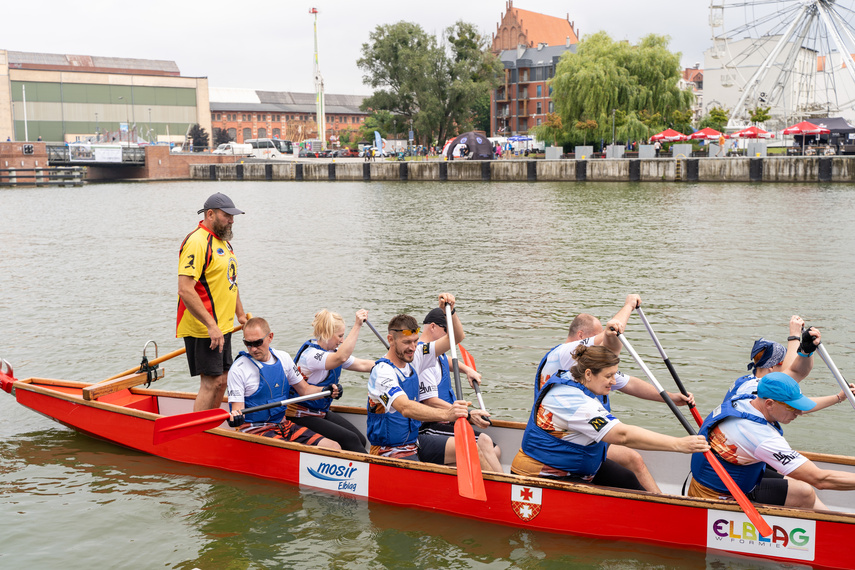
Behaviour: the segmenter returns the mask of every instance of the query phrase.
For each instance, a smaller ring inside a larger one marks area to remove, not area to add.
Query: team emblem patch
[[[429,344],[423,344],[422,346],[422,350],[424,355],[429,355],[430,353],[430,348]]]
[[[221,256],[226,254],[223,248],[218,248],[216,252],[216,253]]]
[[[599,416],[591,419],[588,423],[598,432],[609,423],[605,418]]]
[[[384,406],[384,407],[388,406],[389,398],[389,396],[385,393],[380,395],[380,399]]]
[[[541,511],[542,489],[533,487],[518,485],[512,485],[511,500],[512,509],[519,518],[524,521],[529,521],[536,517]]]

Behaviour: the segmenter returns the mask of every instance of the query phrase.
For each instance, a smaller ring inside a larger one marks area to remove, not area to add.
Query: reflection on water
[[[365,307],[377,328],[400,311],[423,317],[443,290],[455,293],[467,336],[464,342],[484,375],[485,401],[496,417],[524,421],[530,410],[534,367],[546,350],[565,339],[568,322],[581,310],[608,319],[631,291],[644,298],[646,312],[682,378],[705,411],[714,407],[727,385],[744,372],[752,341],[761,335],[783,341],[789,316],[795,312],[822,328],[825,345],[844,375],[854,367],[849,289],[855,274],[850,258],[855,245],[855,193],[844,186],[543,183],[198,183],[100,185],[67,189],[5,189],[0,192],[0,239],[5,246],[0,274],[1,356],[13,362],[17,375],[89,380],[103,379],[138,363],[144,342],[155,338],[162,354],[182,346],[174,337],[178,243],[198,222],[196,211],[212,191],[224,191],[248,214],[235,220],[235,239],[242,299],[247,310],[272,322],[275,346],[293,353],[310,334],[312,315],[323,306],[342,313],[349,324],[356,309]],[[138,568],[153,561],[177,568],[254,568],[288,566],[484,567],[739,567],[701,554],[543,534],[350,500],[157,460],[76,435],[0,396],[0,514],[9,519],[11,551],[0,553],[40,567],[54,561],[69,565],[65,552],[86,552],[86,560]],[[853,455],[853,411],[842,404],[787,426],[787,438],[802,448]],[[662,406],[617,394],[612,405],[623,420],[675,435],[681,428]],[[666,387],[673,385],[642,325],[634,317],[626,334]],[[166,363],[163,389],[196,390],[182,356]],[[835,383],[820,361],[804,389],[810,396],[835,393]],[[364,405],[364,376],[345,373],[345,404]],[[367,330],[357,345],[356,355],[375,359],[384,349]],[[622,368],[637,376],[641,371],[625,358]]]

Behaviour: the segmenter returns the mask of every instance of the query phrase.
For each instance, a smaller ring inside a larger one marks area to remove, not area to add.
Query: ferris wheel
[[[781,123],[821,116],[843,115],[855,117],[855,13],[855,0],[710,0],[710,18],[713,46],[707,53],[711,58],[705,68],[705,92],[710,88],[717,90],[715,99],[731,110],[729,127],[744,126],[750,120],[748,111],[760,107],[770,107],[774,122]]]

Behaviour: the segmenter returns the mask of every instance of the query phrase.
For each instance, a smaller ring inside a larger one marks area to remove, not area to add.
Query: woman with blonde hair
[[[345,324],[342,315],[323,309],[316,314],[312,323],[314,338],[307,340],[298,351],[295,360],[298,368],[308,384],[325,388],[337,383],[340,391],[339,377],[343,368],[358,372],[370,372],[375,361],[356,358],[352,356],[362,324],[367,320],[367,310],[359,310],[356,314],[356,322],[345,338]],[[348,421],[334,412],[330,411],[331,397],[289,405],[285,414],[289,420],[339,443],[344,450],[365,452],[366,438],[359,430]]]
[[[622,423],[611,414],[606,398],[614,384],[620,358],[605,346],[591,346],[579,345],[573,355],[575,362],[570,371],[572,379],[565,374],[554,375],[544,385],[536,401],[523,436],[522,445],[512,464],[511,472],[520,475],[546,477],[637,490],[644,490],[634,473],[612,460],[606,458],[608,444],[618,444],[637,449],[671,451],[689,453],[707,451],[709,447],[703,437],[693,436],[677,438]],[[610,327],[605,334],[615,336],[616,330]]]

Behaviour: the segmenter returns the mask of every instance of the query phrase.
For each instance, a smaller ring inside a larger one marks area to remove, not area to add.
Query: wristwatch
[[[802,337],[798,336],[792,335],[787,338],[788,343],[790,341],[795,341],[793,340],[800,341]]]

